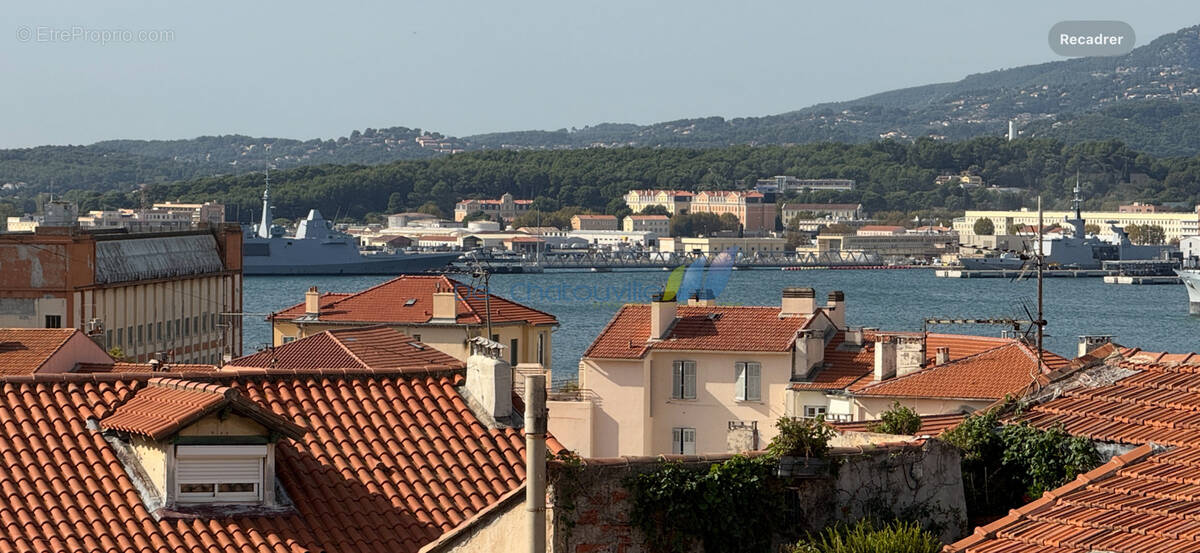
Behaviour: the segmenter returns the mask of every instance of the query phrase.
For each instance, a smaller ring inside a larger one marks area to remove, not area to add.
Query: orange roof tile
[[[947,553],[1030,553],[1039,552],[1086,553],[1097,551],[1120,553],[1200,553],[1200,449],[1187,447],[1165,452],[1143,445],[1111,461],[990,524],[976,529],[975,533],[944,548]]]
[[[147,385],[136,393],[126,402],[120,405],[109,415],[99,421],[103,428],[143,435],[156,440],[167,438],[190,424],[222,407],[231,406],[235,412],[246,415],[273,430],[277,430],[290,437],[299,438],[303,433],[303,429],[255,404],[243,400],[237,391],[225,386],[171,378],[152,378],[147,380]]]
[[[459,296],[457,303],[457,324],[483,324],[487,318],[486,294],[481,290],[461,283],[443,275],[404,275],[354,294],[325,293],[320,298],[320,320],[332,322],[407,324],[428,323],[432,318],[433,293],[440,290],[455,290]],[[490,299],[492,323],[497,324],[524,322],[535,325],[558,325],[556,318],[552,315],[491,294]],[[305,315],[305,306],[302,302],[274,314],[275,320],[292,320]]]
[[[423,372],[452,370],[466,368],[463,362],[422,343],[389,326],[371,326],[329,330],[276,347],[230,361],[225,367],[249,367],[303,369],[331,368],[376,369],[397,369]]]
[[[0,551],[59,551],[104,550],[123,553],[172,549],[177,551],[414,552],[522,485],[524,478],[524,441],[518,429],[488,429],[475,418],[456,388],[464,383],[462,375],[420,376],[335,370],[298,374],[239,369],[209,376],[210,385],[235,389],[241,396],[311,430],[297,440],[281,440],[276,447],[276,475],[295,511],[282,515],[184,518],[156,518],[147,510],[132,480],[100,432],[89,428],[88,419],[122,416],[122,409],[151,387],[146,380],[115,374],[22,376],[0,379],[0,455],[4,456],[6,470],[0,472]]]
[[[917,435],[938,436],[943,432],[956,426],[963,421],[966,415],[959,413],[946,414],[926,415],[920,417],[921,425]],[[876,420],[868,421],[840,422],[831,423],[832,426],[841,431],[869,432],[869,427],[882,421]]]
[[[1038,369],[1036,354],[1024,343],[1014,340],[1005,344],[940,365],[928,367],[907,375],[868,384],[854,393],[859,396],[922,398],[980,399],[998,400],[1009,394],[1018,395],[1036,381],[1046,383],[1046,371]]]
[[[629,304],[622,307],[584,353],[584,357],[633,359],[643,357],[650,349],[674,350],[784,352],[790,347],[798,331],[805,327],[810,319],[806,317],[779,317],[780,307],[719,306],[677,306],[676,320],[664,340],[648,341],[650,329],[650,306],[646,304]]]
[[[220,370],[216,365],[185,363],[166,363],[156,366],[149,363],[119,362],[111,363],[80,363],[73,372],[80,373],[143,373],[156,372],[176,374],[181,373],[206,373]]]
[[[29,374],[36,372],[78,331],[74,329],[10,328],[0,328],[0,375]]]

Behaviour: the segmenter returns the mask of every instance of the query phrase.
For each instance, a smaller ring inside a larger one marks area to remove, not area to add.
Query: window
[[[119,327],[116,331],[116,346],[124,346],[124,329]]]
[[[105,331],[105,340],[106,348],[111,349],[115,345],[113,341],[113,330],[109,329]]]
[[[137,342],[139,345],[144,343],[144,331],[145,325],[140,323],[137,327]]]
[[[181,333],[182,325],[181,319],[176,318],[174,322],[175,323],[174,328],[174,336],[179,337],[183,335]]]
[[[421,336],[420,334],[413,334],[412,336],[414,340],[419,342],[422,341]]]
[[[761,364],[754,362],[739,362],[735,364],[736,389],[734,394],[737,401],[761,401]]]
[[[282,338],[282,342],[283,344],[287,344],[293,342],[296,338],[292,336],[283,336]]]
[[[133,325],[126,328],[126,336],[127,344],[132,347],[136,344],[135,340],[134,329]]]
[[[162,341],[163,339],[163,323],[158,321],[157,326],[157,341]]]
[[[201,333],[200,322],[200,316],[193,316],[192,320],[192,324],[193,332],[199,334]]]
[[[267,448],[263,445],[238,445],[228,446],[178,445],[176,449],[175,471],[177,490],[177,501],[183,503],[240,503],[261,501]]]
[[[696,380],[697,374],[695,361],[673,361],[672,399],[696,399]]]
[[[45,315],[45,328],[62,328],[62,315]]]
[[[518,364],[518,349],[519,345],[518,343],[518,339],[515,338],[510,340],[510,365],[514,366]]]
[[[191,332],[190,318],[186,317],[182,318],[183,327],[182,336],[190,336]]]
[[[696,432],[695,428],[677,427],[672,430],[672,454],[693,455],[696,453]]]
[[[825,416],[827,413],[827,407],[823,406],[806,405],[804,408],[804,418],[815,418],[819,416]]]
[[[545,344],[546,332],[539,332],[538,334],[537,349],[536,354],[537,358],[536,362],[540,365],[545,366]]]

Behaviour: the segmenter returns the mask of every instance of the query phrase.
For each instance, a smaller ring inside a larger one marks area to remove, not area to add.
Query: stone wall
[[[865,517],[918,519],[927,527],[939,530],[943,541],[949,543],[966,532],[965,505],[957,450],[937,440],[919,442],[834,449],[830,455],[832,470],[823,478],[794,480],[797,511],[791,530],[797,533],[819,530],[836,522],[853,522]],[[555,462],[551,464],[548,497],[552,505],[553,527],[549,550],[555,553],[641,553],[645,551],[640,532],[630,524],[631,497],[623,482],[632,475],[653,470],[662,457],[623,457],[606,459],[585,459],[580,466]],[[714,456],[664,456],[699,469],[730,459],[729,455]]]

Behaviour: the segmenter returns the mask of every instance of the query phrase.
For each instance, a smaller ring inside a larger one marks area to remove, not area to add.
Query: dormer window
[[[173,513],[208,514],[245,514],[247,506],[260,514],[289,509],[279,501],[275,476],[275,444],[281,438],[300,439],[305,429],[245,398],[235,389],[225,386],[168,378],[152,378],[128,400],[99,422],[124,464],[128,474],[138,485],[148,510],[158,516],[169,516]]]

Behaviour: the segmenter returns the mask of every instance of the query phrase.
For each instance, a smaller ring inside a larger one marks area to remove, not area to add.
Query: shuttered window
[[[693,361],[674,361],[673,366],[672,399],[696,399],[697,377],[696,363]]]
[[[181,502],[254,502],[262,500],[262,488],[264,484],[264,469],[266,458],[266,446],[181,446],[176,451],[175,477],[178,488],[177,500]]]
[[[735,399],[739,401],[761,401],[761,364],[752,362],[737,362],[735,366]]]
[[[682,427],[672,428],[672,453],[676,454],[693,455],[696,453],[696,430],[693,428]]]

